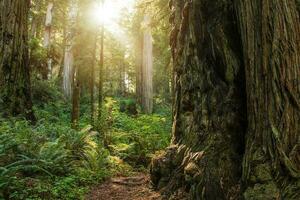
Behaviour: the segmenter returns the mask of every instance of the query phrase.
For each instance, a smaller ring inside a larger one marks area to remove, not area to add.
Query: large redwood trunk
[[[236,9],[238,12],[244,51],[246,75],[247,93],[248,125],[246,151],[244,160],[243,171],[243,177],[246,186],[246,190],[244,195],[246,199],[300,199],[300,128],[300,22],[295,0],[239,0]]]
[[[170,200],[174,194],[187,192],[189,199],[300,199],[300,100],[300,31],[299,8],[296,0],[236,0],[218,1],[200,0],[189,1],[171,0],[173,29],[171,35],[171,42],[175,72],[175,92],[173,137],[172,146],[167,149],[166,153],[154,159],[151,168],[152,181],[157,188],[162,190]],[[240,157],[244,158],[243,164]]]
[[[238,199],[240,186],[239,181],[241,174],[241,163],[243,151],[243,135],[245,131],[246,111],[244,87],[244,75],[239,35],[235,25],[236,21],[231,0],[222,1],[200,0],[189,1],[173,0],[171,5],[173,26],[171,36],[171,43],[174,62],[175,80],[174,120],[172,145],[164,154],[153,160],[151,170],[153,183],[160,189],[169,196],[179,191],[188,191],[188,197],[192,199]]]
[[[32,109],[31,93],[30,88],[29,62],[28,47],[28,17],[30,4],[29,0],[16,1],[14,0],[0,0],[0,11],[1,9],[0,18],[0,110],[5,112],[6,115],[17,115],[21,114],[31,120],[35,119]]]

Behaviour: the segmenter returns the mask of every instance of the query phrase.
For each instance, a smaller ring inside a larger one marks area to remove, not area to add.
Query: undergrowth
[[[116,174],[122,174],[131,173],[132,167],[146,167],[150,160],[152,154],[156,151],[162,149],[168,145],[171,124],[169,108],[165,106],[159,108],[160,114],[144,115],[139,114],[132,116],[119,112],[119,100],[107,97],[102,118],[95,127],[96,131],[92,131],[89,122],[89,107],[88,98],[82,98],[80,124],[80,131],[76,131],[70,128],[70,100],[64,98],[55,83],[46,83],[42,81],[35,81],[33,85],[34,108],[38,121],[34,126],[22,118],[6,119],[0,118],[0,199],[83,199],[90,186]]]
[[[111,121],[112,126],[108,132],[107,137],[108,142],[110,151],[115,155],[123,159],[132,165],[136,167],[146,167],[149,163],[154,153],[159,150],[163,149],[168,146],[170,140],[171,126],[171,116],[170,112],[169,107],[165,106],[160,107],[157,109],[161,112],[158,114],[147,115],[143,114],[133,115],[129,115],[124,112],[119,112],[119,101],[115,100],[111,98],[107,98],[107,105],[109,112],[110,110],[109,118]]]

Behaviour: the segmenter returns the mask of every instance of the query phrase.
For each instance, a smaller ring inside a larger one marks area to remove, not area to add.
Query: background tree
[[[74,58],[73,75],[72,79],[73,83],[72,85],[73,89],[72,100],[73,105],[72,108],[72,123],[74,128],[78,127],[79,120],[80,116],[80,98],[89,90],[90,86],[90,70],[94,64],[93,61],[95,59],[94,54],[95,43],[94,37],[90,37],[95,34],[95,26],[90,20],[90,11],[93,4],[93,0],[86,0],[84,1],[78,1],[78,8],[77,13],[75,33],[73,50]],[[90,102],[91,104],[94,102]]]
[[[19,1],[10,1],[2,0],[0,3],[0,8],[1,12],[0,17],[0,80],[0,106],[1,110],[5,110],[6,115],[14,115],[23,114],[27,119],[36,120],[32,110],[31,92],[30,85],[28,42],[28,22],[30,2],[29,0]]]
[[[152,113],[153,111],[153,44],[151,30],[151,25],[150,27],[151,21],[150,17],[147,13],[146,15],[145,13],[144,18],[142,25],[143,35],[143,39],[142,60],[142,67],[140,71],[141,75],[141,103],[142,111],[148,114]]]
[[[48,72],[46,74],[46,78],[50,79],[52,75],[52,59],[50,54],[51,46],[51,38],[52,22],[54,5],[53,2],[50,1],[47,6],[47,8],[45,20],[45,24],[44,39],[44,46],[47,50],[47,69],[44,71]]]
[[[103,93],[104,73],[104,38],[105,30],[104,21],[102,21],[101,26],[101,33],[100,38],[101,36],[100,43],[100,53],[99,70],[99,81],[98,90],[99,88],[98,95],[98,120],[100,121],[102,115],[103,97],[104,96]],[[104,2],[104,0],[101,0],[101,5],[103,8]]]

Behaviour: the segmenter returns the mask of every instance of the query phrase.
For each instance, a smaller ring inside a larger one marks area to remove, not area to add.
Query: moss
[[[275,200],[280,199],[280,193],[275,183],[273,182],[269,182],[271,183],[263,184],[255,184],[254,187],[248,187],[244,194],[244,196],[245,200]]]
[[[253,172],[251,178],[251,182],[267,182],[272,180],[271,171],[270,167],[268,166],[270,165],[264,164],[259,164],[261,165],[257,165],[253,170]]]

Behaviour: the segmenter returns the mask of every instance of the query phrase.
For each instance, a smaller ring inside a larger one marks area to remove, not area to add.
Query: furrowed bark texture
[[[245,199],[300,199],[300,93],[300,21],[295,0],[238,0],[236,6],[238,13],[244,51],[247,91],[248,121],[247,141],[243,169],[243,176],[246,186],[246,190],[244,194]]]
[[[16,1],[14,0],[0,0],[0,11],[1,9],[0,18],[0,110],[6,112],[6,115],[17,115],[21,114],[31,120],[35,119],[32,109],[31,93],[30,88],[29,62],[28,47],[28,17],[30,2],[29,0]]]
[[[172,146],[168,148],[166,152],[153,160],[151,168],[152,181],[157,187],[167,194],[169,199],[182,188],[189,193],[188,198],[194,199],[300,199],[300,59],[300,35],[299,0],[250,0],[218,1],[201,0],[185,1],[171,0],[173,29],[171,35],[171,42],[175,71],[175,94],[173,136]],[[240,157],[244,158],[242,165]]]
[[[195,199],[238,199],[240,187],[239,181],[241,174],[241,168],[243,149],[243,142],[246,114],[243,64],[239,34],[236,28],[236,20],[231,0],[218,0],[214,1],[208,0],[173,0],[170,4],[172,11],[171,19],[173,28],[171,34],[171,45],[174,62],[175,84],[174,119],[172,146],[163,154],[153,160],[151,168],[151,177],[153,184],[164,192],[169,199],[175,194],[181,191],[188,191],[186,198]]]

